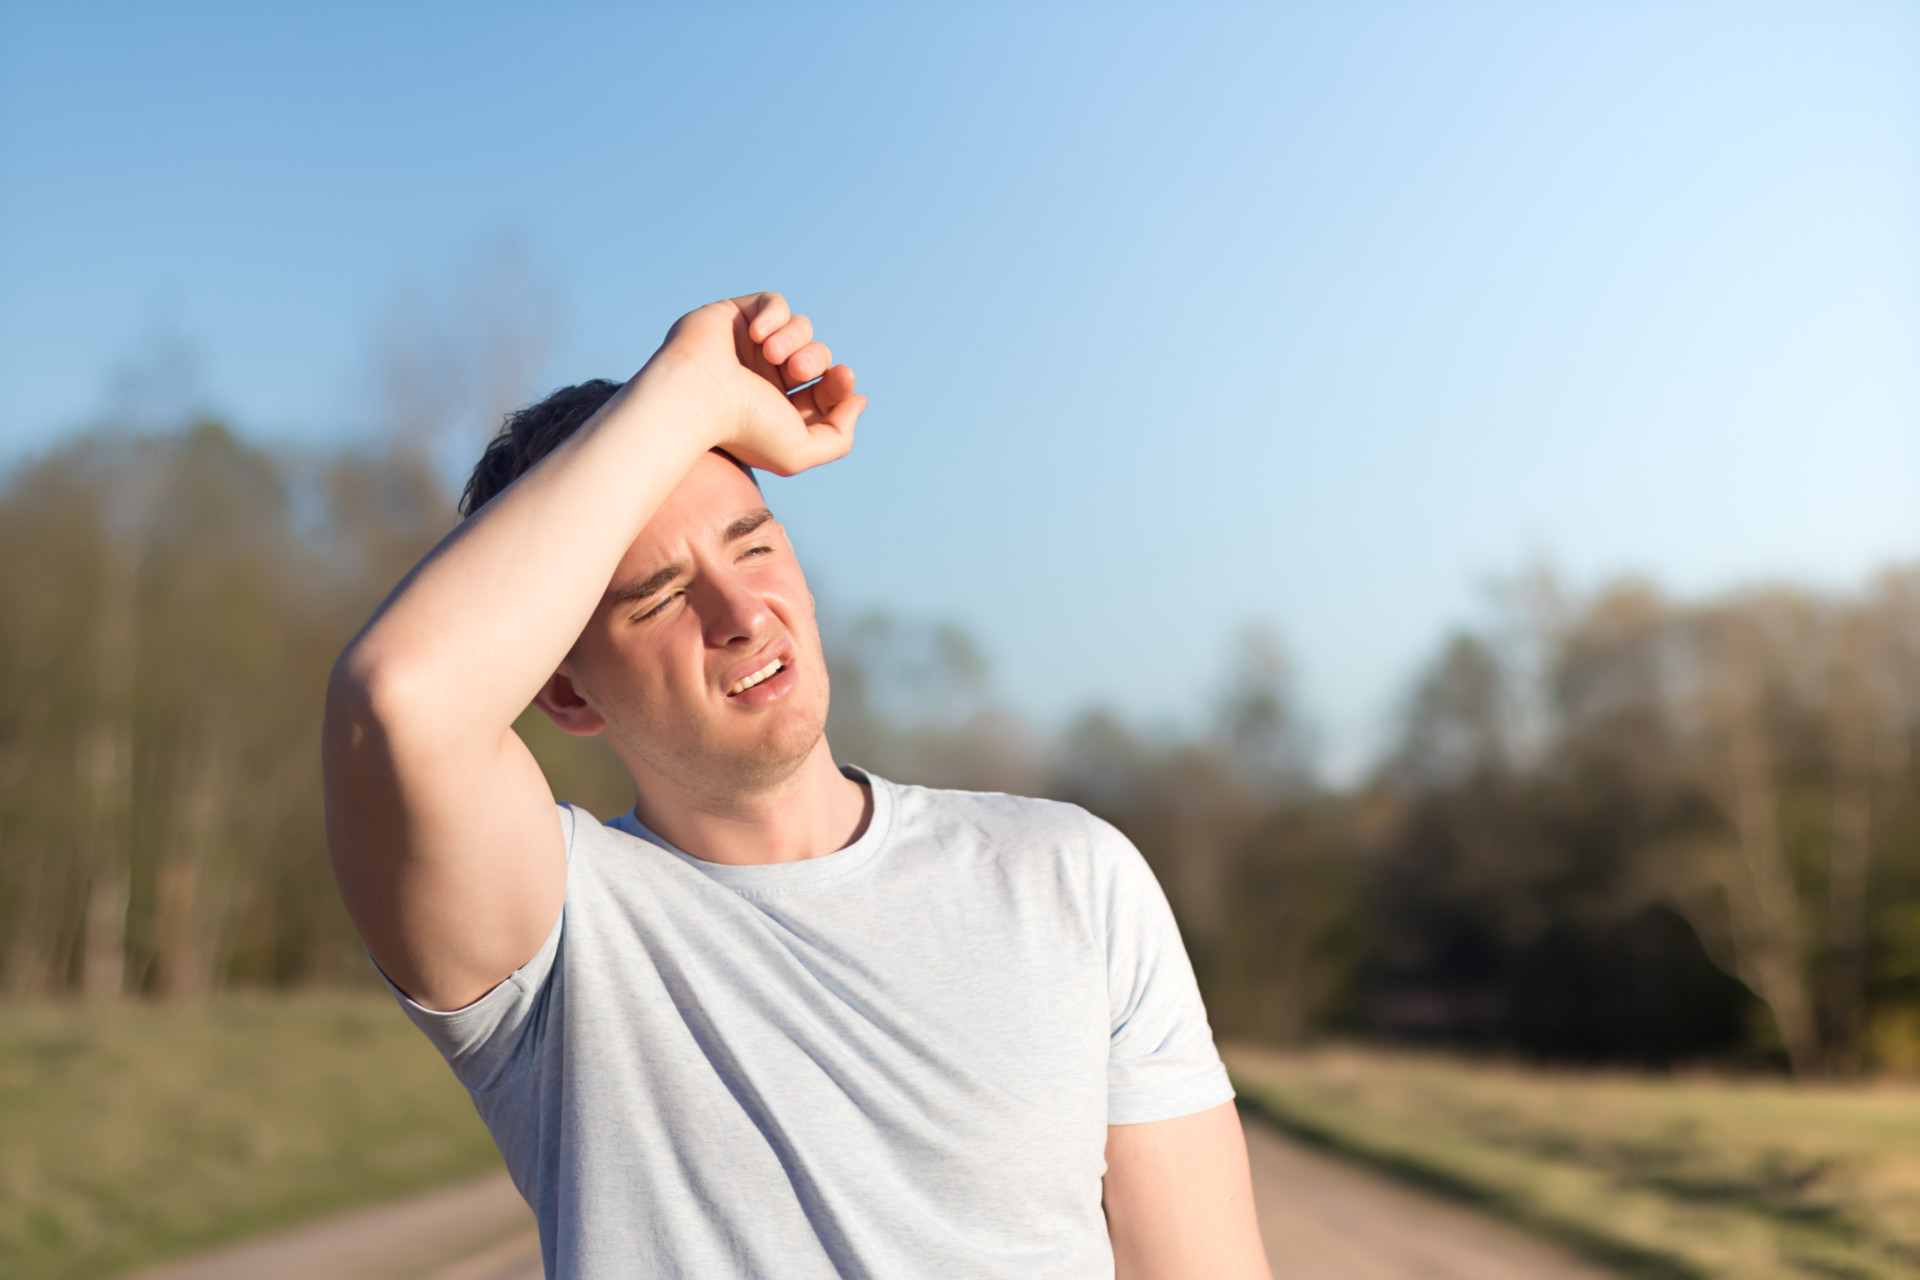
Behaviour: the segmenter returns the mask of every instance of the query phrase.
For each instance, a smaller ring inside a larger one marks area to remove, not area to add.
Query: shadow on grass
[[[1460,1116],[1465,1131],[1476,1142],[1542,1162],[1580,1165],[1604,1173],[1621,1186],[1649,1190],[1676,1202],[1732,1208],[1783,1226],[1820,1232],[1837,1244],[1857,1246],[1867,1242],[1869,1234],[1840,1204],[1820,1199],[1821,1188],[1841,1167],[1838,1160],[1774,1150],[1745,1174],[1696,1167],[1700,1137],[1694,1126],[1682,1126],[1662,1138],[1583,1142],[1565,1134],[1543,1133],[1514,1122],[1506,1113],[1481,1114],[1468,1109]]]
[[[1635,1244],[1541,1215],[1505,1195],[1422,1160],[1399,1153],[1384,1152],[1353,1141],[1332,1130],[1277,1107],[1256,1088],[1242,1085],[1237,1092],[1241,1111],[1310,1146],[1366,1166],[1416,1188],[1474,1208],[1566,1246],[1583,1257],[1633,1280],[1709,1280],[1709,1273],[1674,1255],[1647,1250]]]

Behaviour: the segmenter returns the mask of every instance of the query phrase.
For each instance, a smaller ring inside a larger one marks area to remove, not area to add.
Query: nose
[[[701,612],[705,642],[712,647],[742,646],[750,649],[765,637],[771,624],[771,614],[762,598],[737,576],[725,571],[708,575],[704,584],[707,588],[697,606]]]

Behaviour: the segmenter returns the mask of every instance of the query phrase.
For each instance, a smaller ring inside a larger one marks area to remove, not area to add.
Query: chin
[[[802,765],[823,735],[826,719],[823,708],[816,711],[808,706],[780,707],[762,723],[754,726],[760,731],[731,751],[740,766],[771,779],[785,776]]]
[[[608,724],[608,736],[639,782],[648,773],[690,792],[720,801],[776,786],[802,767],[823,737],[827,715],[826,689],[802,687],[785,700],[747,716],[698,712],[666,722],[640,707]]]
[[[747,721],[725,726],[730,732],[705,734],[670,745],[653,734],[637,735],[630,740],[634,753],[649,769],[691,792],[717,799],[767,789],[792,776],[807,760],[824,733],[825,708],[789,703]]]

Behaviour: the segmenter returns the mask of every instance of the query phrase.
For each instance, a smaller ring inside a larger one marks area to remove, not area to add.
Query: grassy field
[[[1910,1086],[1802,1087],[1766,1082],[1545,1072],[1438,1057],[1339,1049],[1287,1054],[1233,1047],[1226,1053],[1244,1102],[1289,1131],[1563,1239],[1630,1274],[1655,1280],[1920,1278],[1920,1090]],[[0,1276],[29,1280],[97,1278],[330,1211],[498,1168],[500,1162],[467,1099],[435,1052],[384,996],[229,999],[204,1008],[0,1006]]]
[[[1567,1241],[1628,1275],[1671,1280],[1694,1278],[1865,1280],[1877,1277],[1920,1277],[1920,1088],[1889,1085],[1849,1088],[1707,1078],[1558,1073],[1424,1056],[1337,1049],[1285,1054],[1242,1048],[1226,1054],[1244,1102],[1279,1126],[1318,1145],[1350,1155]]]
[[[499,1159],[468,1099],[436,1052],[385,996],[335,996],[289,999],[228,999],[205,1008],[0,1006],[0,1276],[29,1280],[100,1277],[318,1214],[499,1167]]]

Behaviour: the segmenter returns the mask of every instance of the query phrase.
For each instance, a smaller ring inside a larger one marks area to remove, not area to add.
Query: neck
[[[632,770],[637,793],[636,816],[650,829],[675,846],[705,861],[736,866],[799,861],[832,853],[856,841],[866,829],[872,812],[870,789],[839,772],[823,735],[799,767],[773,786],[747,793],[722,796],[698,794],[643,766]]]

